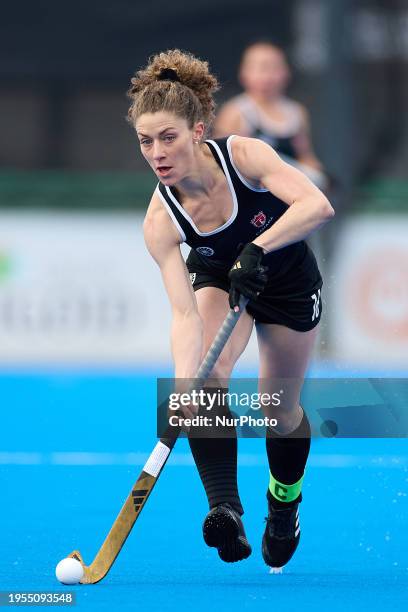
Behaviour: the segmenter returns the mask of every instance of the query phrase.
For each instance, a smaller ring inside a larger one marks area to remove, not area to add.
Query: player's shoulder
[[[144,221],[144,228],[151,228],[165,221],[168,216],[161,200],[159,188],[159,184],[154,191],[151,197],[146,213]]]
[[[159,185],[153,193],[143,222],[143,231],[146,240],[155,241],[155,242],[162,237],[174,237],[175,242],[180,242],[178,234],[175,230],[174,225],[159,195]]]
[[[256,191],[263,191],[265,190],[260,181],[261,176],[265,174],[264,170],[266,166],[269,168],[273,166],[275,159],[279,159],[271,146],[259,139],[255,138],[239,136],[234,136],[230,141],[230,155],[231,161],[240,178],[244,177],[244,183],[249,184],[250,188]]]
[[[146,212],[145,219],[154,216],[157,212],[163,208],[158,191],[159,191],[159,186],[158,184],[156,188],[153,192],[151,196],[149,204]]]
[[[217,145],[221,151],[224,157],[229,158],[233,165],[237,156],[244,152],[248,142],[254,139],[233,134],[229,133],[229,134],[219,137],[213,138],[209,138],[207,141],[208,143]]]
[[[261,140],[256,138],[237,135],[232,135],[228,137],[229,146],[234,162],[240,162],[244,163],[246,159],[256,151],[262,152],[263,150],[268,151],[272,148]]]

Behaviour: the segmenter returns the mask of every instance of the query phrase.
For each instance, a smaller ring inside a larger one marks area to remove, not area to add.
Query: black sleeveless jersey
[[[229,269],[244,245],[252,241],[275,223],[288,209],[288,205],[265,189],[258,189],[250,185],[234,166],[231,150],[231,141],[234,136],[206,141],[215,159],[223,171],[227,180],[233,203],[233,211],[228,221],[218,228],[210,232],[200,232],[177,198],[174,189],[159,182],[157,192],[183,239],[195,252],[195,256],[208,266],[223,270]],[[269,274],[282,274],[305,257],[307,249],[305,242],[301,241],[267,254],[263,261],[269,268]]]

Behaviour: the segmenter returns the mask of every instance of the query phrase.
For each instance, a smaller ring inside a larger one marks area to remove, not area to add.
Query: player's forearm
[[[202,346],[203,328],[202,321],[198,313],[192,313],[184,315],[173,315],[171,334],[172,351],[175,367],[175,378],[182,378],[186,379],[195,377],[199,366],[202,350]]]
[[[318,229],[330,220],[334,215],[334,211],[329,202],[323,196],[320,201],[313,198],[293,203],[277,222],[252,242],[263,248],[266,253],[274,251],[304,239],[311,233]]]

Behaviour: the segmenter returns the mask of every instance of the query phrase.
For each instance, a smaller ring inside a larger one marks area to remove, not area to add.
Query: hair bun
[[[215,105],[213,94],[218,88],[217,79],[211,73],[207,62],[195,57],[191,53],[182,51],[178,49],[172,49],[159,53],[151,57],[146,67],[139,70],[133,76],[128,94],[132,101],[128,114],[130,123],[135,127],[137,118],[146,113],[153,113],[165,110],[186,119],[190,130],[196,122],[201,121],[208,127],[213,119]]]
[[[160,82],[166,80],[180,82],[180,79],[177,73],[174,69],[170,68],[162,68],[157,78]]]

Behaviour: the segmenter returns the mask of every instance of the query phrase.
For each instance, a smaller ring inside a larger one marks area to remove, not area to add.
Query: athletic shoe
[[[274,508],[268,491],[267,497],[268,501],[268,516],[266,519],[266,526],[262,542],[262,555],[266,564],[275,570],[280,570],[292,557],[298,546],[300,537],[299,514],[299,502],[292,504],[287,508]]]
[[[222,503],[211,510],[206,517],[203,524],[203,535],[205,543],[210,547],[214,547],[218,549],[219,557],[226,562],[235,562],[248,558],[252,551],[251,547],[247,540],[243,524],[239,514],[227,503]]]

